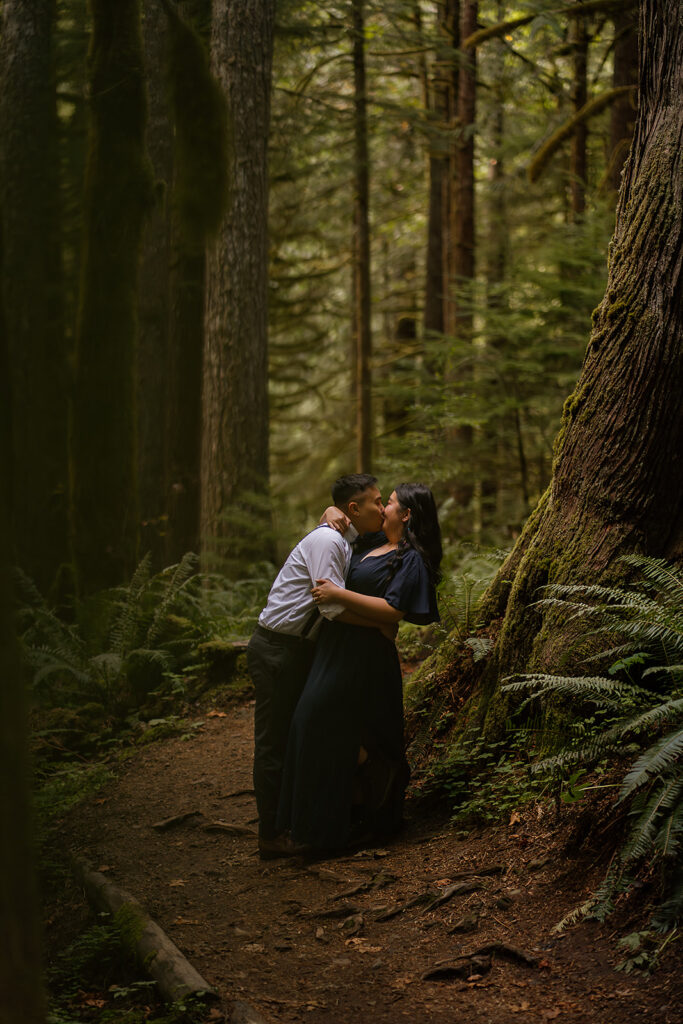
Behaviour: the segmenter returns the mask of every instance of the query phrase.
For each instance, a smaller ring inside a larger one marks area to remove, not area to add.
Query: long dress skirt
[[[369,765],[380,761],[391,770],[385,797],[365,824],[388,833],[401,825],[404,789],[409,775],[404,753],[402,677],[396,646],[377,630],[326,620],[322,624],[312,666],[291,725],[278,816],[278,829],[289,829],[294,841],[322,850],[339,848],[348,842],[351,833],[354,785],[358,780],[358,756],[361,745],[369,752]],[[387,566],[387,556],[369,556],[362,560],[354,558],[347,585],[351,589],[376,596],[382,592]]]

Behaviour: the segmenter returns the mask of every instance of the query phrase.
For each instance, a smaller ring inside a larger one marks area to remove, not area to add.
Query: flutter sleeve
[[[390,581],[383,596],[392,607],[404,612],[405,620],[414,624],[423,625],[439,620],[435,589],[430,580],[428,571],[421,556],[416,550],[410,548],[404,553],[401,563],[394,576]]]

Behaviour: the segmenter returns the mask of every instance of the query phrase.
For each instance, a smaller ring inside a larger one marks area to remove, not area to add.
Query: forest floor
[[[390,844],[312,863],[297,859],[262,862],[256,853],[255,808],[251,779],[253,706],[245,704],[203,713],[203,724],[187,737],[164,739],[137,750],[108,785],[60,822],[58,843],[65,851],[82,857],[138,899],[210,984],[218,989],[228,1018],[231,1002],[243,999],[272,1024],[391,1024],[549,1021],[680,1024],[683,1004],[682,943],[672,942],[652,976],[614,970],[626,954],[615,945],[620,937],[645,926],[645,908],[618,913],[604,923],[586,922],[555,935],[552,927],[598,885],[607,866],[585,857],[571,860],[564,853],[571,811],[557,824],[553,808],[530,804],[504,824],[458,838],[446,814],[409,800],[406,829]],[[81,893],[74,885],[48,899],[47,949],[63,945],[84,913]],[[205,829],[217,820],[241,827],[243,835]],[[153,825],[189,811],[195,815],[161,831]],[[458,892],[447,887],[467,881]],[[439,977],[439,965],[451,970]]]

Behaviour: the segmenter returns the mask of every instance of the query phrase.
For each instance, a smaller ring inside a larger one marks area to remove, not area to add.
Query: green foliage
[[[461,826],[488,825],[508,816],[512,811],[531,801],[537,801],[547,797],[551,784],[551,773],[542,776],[532,771],[533,755],[533,733],[525,729],[511,733],[501,741],[492,744],[473,732],[460,737],[443,758],[437,760],[426,780],[426,789],[436,789],[449,797],[454,807],[453,822]]]
[[[637,871],[651,870],[659,864],[668,898],[652,920],[658,929],[671,928],[683,913],[683,886],[671,887],[683,850],[683,686],[683,572],[665,561],[634,555],[622,558],[624,565],[641,573],[639,585],[616,587],[595,586],[547,587],[543,604],[565,610],[570,620],[581,620],[589,629],[589,636],[618,641],[592,658],[619,657],[606,676],[575,677],[534,674],[522,675],[502,688],[507,692],[530,693],[528,700],[539,701],[556,696],[570,698],[578,710],[590,704],[597,712],[590,731],[534,767],[539,771],[592,765],[600,759],[638,753],[622,780],[616,804],[629,806],[630,827],[616,864],[600,890],[580,911],[597,917],[611,906],[616,892]]]
[[[499,549],[488,549],[462,544],[457,547],[453,554],[447,553],[447,562],[455,562],[454,570],[445,572],[443,582],[439,590],[439,599],[444,629],[458,641],[467,643],[472,649],[477,660],[485,656],[490,648],[490,642],[485,638],[471,637],[478,625],[477,608],[479,601],[509,552]]]
[[[656,967],[664,951],[674,939],[679,937],[677,930],[672,931],[664,940],[650,929],[629,934],[619,940],[617,944],[621,951],[626,954],[624,959],[616,965],[616,970],[621,971],[627,974],[637,971],[647,974],[651,974]]]
[[[77,1024],[93,1020],[93,1011],[97,1013],[96,1019],[103,1024],[198,1024],[207,1019],[208,1007],[200,998],[190,996],[165,1006],[158,997],[156,982],[140,979],[141,969],[130,950],[120,922],[103,914],[99,923],[88,927],[59,956],[49,972],[50,1006],[47,1018],[48,1024]]]
[[[197,587],[196,556],[188,554],[177,564],[155,576],[151,575],[149,554],[138,566],[128,586],[103,592],[76,604],[76,621],[65,622],[49,607],[26,577],[18,573],[18,595],[21,605],[19,618],[26,655],[33,672],[32,684],[38,698],[53,703],[96,701],[103,706],[105,713],[122,715],[130,708],[138,705],[162,681],[164,674],[183,663],[197,642],[196,632],[191,621],[171,616],[173,611],[186,609],[186,595],[192,587]]]
[[[62,817],[77,804],[95,793],[113,777],[110,768],[101,763],[69,763],[57,769],[53,769],[46,775],[39,774],[35,795],[35,804],[40,823],[44,827]]]

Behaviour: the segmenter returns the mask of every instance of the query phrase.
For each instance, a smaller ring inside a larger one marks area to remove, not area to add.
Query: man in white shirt
[[[332,489],[333,503],[345,513],[351,523],[343,535],[325,524],[318,527],[302,539],[288,556],[273,585],[248,646],[248,667],[254,683],[256,696],[254,733],[255,739],[253,778],[259,816],[259,850],[262,858],[286,855],[295,851],[287,841],[277,836],[275,823],[288,735],[291,719],[308,674],[313,654],[313,637],[321,614],[328,618],[376,628],[376,624],[343,609],[342,605],[326,604],[318,610],[310,591],[319,579],[329,579],[343,588],[351,557],[351,544],[358,535],[380,531],[384,512],[376,478],[366,474],[351,474],[336,481]]]

